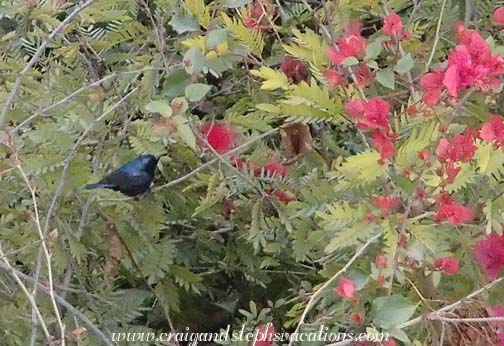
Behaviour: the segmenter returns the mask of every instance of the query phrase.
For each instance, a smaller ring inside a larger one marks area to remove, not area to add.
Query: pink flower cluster
[[[435,202],[439,207],[434,219],[437,223],[438,222],[446,221],[452,225],[457,225],[468,222],[473,220],[474,216],[474,213],[471,209],[459,204],[455,203],[452,197],[445,193],[441,193],[438,197]]]
[[[460,91],[473,87],[483,92],[489,93],[500,86],[499,76],[504,73],[504,59],[499,55],[492,55],[487,42],[481,36],[478,31],[465,28],[462,23],[457,23],[455,28],[457,35],[457,41],[458,45],[453,49],[448,58],[447,68],[443,71],[434,71],[423,75],[420,82],[423,89],[423,101],[430,106],[436,106],[440,101],[441,95],[443,91],[447,92],[448,96],[455,98],[459,96]]]
[[[492,233],[486,235],[484,239],[480,240],[474,245],[473,252],[484,273],[488,280],[493,280],[497,278],[502,269],[504,269],[504,234],[502,235]]]
[[[502,117],[498,115],[494,115],[490,120],[490,121],[484,124],[479,132],[479,137],[484,141],[496,144],[497,146],[504,147],[504,123]]]
[[[355,100],[347,102],[344,109],[355,119],[357,128],[364,131],[370,131],[371,133],[373,147],[380,152],[382,162],[395,155],[395,148],[393,143],[397,136],[391,130],[387,116],[390,111],[390,107],[389,103],[381,99],[375,98],[368,101]]]
[[[363,57],[367,44],[366,39],[360,35],[362,26],[361,23],[355,22],[347,26],[344,36],[336,40],[336,45],[327,49],[327,55],[330,61],[337,66],[341,66],[346,59],[350,57],[353,57],[358,59]],[[347,76],[336,68],[323,71],[324,76],[328,81],[331,88],[333,89],[339,86],[344,86],[348,84]],[[373,76],[368,67],[364,64],[361,64],[355,69],[354,73],[358,86],[362,87],[366,85],[372,80]]]
[[[462,134],[456,135],[450,140],[442,138],[439,142],[436,152],[438,159],[441,163],[441,168],[436,172],[442,179],[441,187],[454,183],[456,177],[460,171],[462,167],[455,165],[459,162],[469,162],[474,156],[476,149],[474,141],[474,134],[470,131],[466,131]]]

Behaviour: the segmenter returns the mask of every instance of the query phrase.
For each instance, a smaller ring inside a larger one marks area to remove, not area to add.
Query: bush
[[[1,69],[0,160],[0,222],[2,233],[0,252],[0,325],[2,345],[115,345],[118,333],[207,332],[256,331],[255,340],[222,340],[217,343],[247,345],[296,344],[272,337],[295,332],[389,333],[389,340],[371,345],[430,345],[450,340],[450,345],[502,345],[504,341],[503,275],[504,261],[504,199],[501,186],[504,172],[504,127],[501,95],[504,72],[503,8],[493,2],[442,1],[394,2],[384,6],[373,0],[353,2],[206,0],[108,1],[3,3],[0,24]],[[82,189],[143,153],[160,157],[151,191],[131,198],[111,189]],[[360,344],[349,339],[333,345]],[[332,341],[320,339],[312,344],[328,345]]]

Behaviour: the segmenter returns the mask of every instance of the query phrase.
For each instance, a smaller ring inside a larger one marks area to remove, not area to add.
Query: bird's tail
[[[115,186],[111,184],[101,183],[95,183],[93,184],[89,184],[84,187],[84,188],[88,190],[92,189],[103,188],[109,188],[109,189],[114,187]]]

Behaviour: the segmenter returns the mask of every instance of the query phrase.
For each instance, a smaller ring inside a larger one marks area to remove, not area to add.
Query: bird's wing
[[[117,189],[125,184],[128,184],[131,180],[132,174],[129,174],[119,170],[116,170],[105,176],[99,183],[102,184],[108,184],[114,187],[111,187],[117,190]]]
[[[149,180],[149,174],[145,172],[141,171],[137,171],[127,172],[121,170],[117,170],[104,177],[99,183],[110,184],[119,187],[127,185],[140,185],[145,184],[145,181]]]

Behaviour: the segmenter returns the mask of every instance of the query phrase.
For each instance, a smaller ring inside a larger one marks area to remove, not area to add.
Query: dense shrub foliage
[[[345,340],[334,345],[504,345],[504,189],[504,130],[502,92],[504,69],[504,6],[491,0],[360,1],[217,0],[92,0],[84,1],[5,1],[0,4],[0,317],[0,345],[113,345],[112,332],[218,332],[228,327],[267,334],[312,331],[389,333],[391,338],[378,344]],[[86,190],[82,187],[141,154],[166,155],[160,159],[152,191],[135,199],[107,189]],[[327,345],[332,341],[276,341],[257,341],[255,345]],[[246,345],[250,342],[227,340],[227,344]]]

